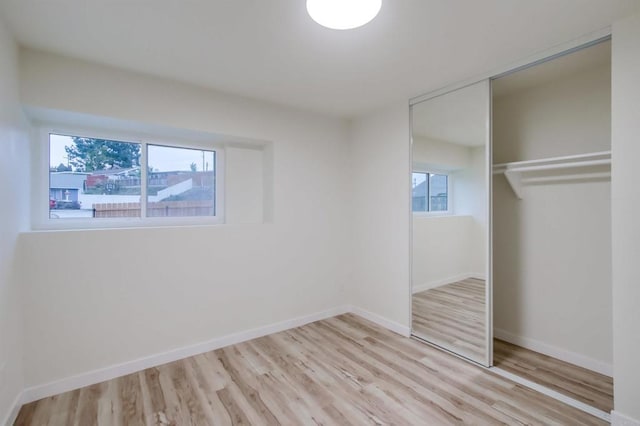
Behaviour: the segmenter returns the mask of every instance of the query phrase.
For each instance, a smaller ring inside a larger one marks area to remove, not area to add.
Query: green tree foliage
[[[75,170],[88,172],[93,171],[114,168],[129,168],[139,165],[140,153],[140,145],[135,143],[128,143],[109,140],[78,137],[72,137],[74,145],[65,147],[70,163]]]

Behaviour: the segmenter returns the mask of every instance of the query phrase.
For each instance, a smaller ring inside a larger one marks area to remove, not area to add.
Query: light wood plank
[[[486,357],[487,346],[486,327],[486,285],[484,280],[470,278],[464,280],[420,292],[413,295],[412,300],[412,330],[415,335],[478,362],[482,362]]]
[[[610,412],[613,408],[613,379],[610,377],[509,343],[496,339],[494,339],[494,365],[512,373],[606,412]]]
[[[425,424],[566,424],[601,425],[605,423],[596,418],[431,347],[395,334],[352,314],[337,317],[207,353],[28,404],[22,407],[15,425],[120,424],[174,425],[283,424],[319,424],[330,425],[393,424],[402,425]]]

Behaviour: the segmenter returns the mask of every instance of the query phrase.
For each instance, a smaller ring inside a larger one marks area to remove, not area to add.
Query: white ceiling
[[[0,15],[22,45],[200,85],[231,93],[345,117],[357,115],[391,102],[403,100],[487,71],[604,27],[621,17],[640,10],[639,0],[384,0],[380,15],[366,26],[350,31],[329,30],[316,24],[307,15],[304,0],[0,0]]]

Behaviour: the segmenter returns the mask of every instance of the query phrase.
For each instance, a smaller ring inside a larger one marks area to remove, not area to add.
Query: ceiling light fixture
[[[328,28],[342,30],[357,28],[366,24],[375,18],[381,9],[382,0],[307,0],[307,10],[312,19],[319,24]]]

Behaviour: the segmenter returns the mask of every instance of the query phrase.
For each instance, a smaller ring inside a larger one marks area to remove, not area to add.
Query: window
[[[49,224],[61,223],[86,222],[119,222],[135,220],[156,224],[158,220],[172,221],[176,218],[199,218],[210,221],[221,221],[221,188],[219,176],[220,163],[220,152],[215,150],[134,141],[107,139],[56,133],[48,133],[49,142],[48,207]]]
[[[413,212],[449,212],[448,200],[449,196],[449,179],[448,175],[440,173],[420,172],[412,172],[412,208]]]
[[[211,151],[153,145],[147,145],[148,166],[147,181],[147,217],[215,216],[216,212],[215,199],[215,151]]]
[[[49,134],[49,219],[58,219],[104,217],[140,217],[141,212],[140,203],[141,190],[140,169],[141,143],[137,143],[54,134]]]

